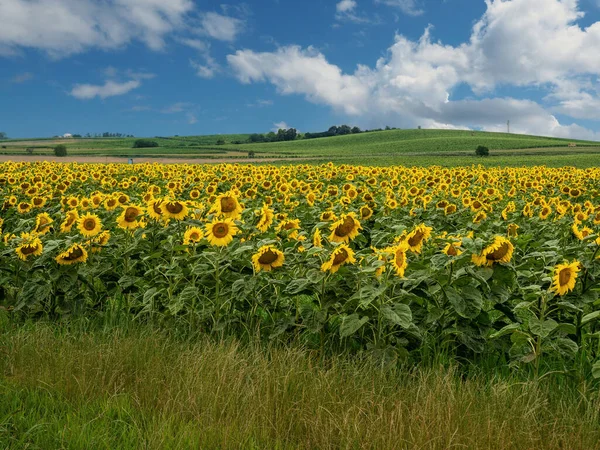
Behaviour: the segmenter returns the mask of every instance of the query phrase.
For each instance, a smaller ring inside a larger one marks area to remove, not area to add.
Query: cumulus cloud
[[[0,54],[10,55],[18,52],[23,48],[35,48],[46,52],[53,57],[61,57],[80,52],[93,48],[108,49],[119,48],[133,41],[141,41],[153,50],[161,50],[165,44],[165,36],[180,28],[184,21],[184,16],[194,8],[194,2],[190,0],[105,0],[101,2],[94,0],[2,0],[0,4],[0,15],[2,22],[0,29]]]
[[[274,127],[271,130],[275,132],[278,132],[279,129],[288,129],[290,128],[285,121],[280,121],[282,122],[274,123],[273,122]]]
[[[231,42],[235,40],[238,34],[239,34],[243,31],[245,24],[243,20],[233,17],[213,12],[207,12],[202,15],[200,22],[201,28],[196,30],[198,33],[206,35],[214,39]]]
[[[102,85],[82,84],[78,84],[74,86],[70,93],[70,95],[82,100],[92,99],[96,97],[103,99],[114,96],[117,96],[125,94],[141,86],[141,83],[137,80],[133,80],[122,83],[109,80]]]
[[[487,11],[474,25],[470,39],[462,44],[454,46],[433,40],[430,26],[417,41],[398,34],[385,56],[380,58],[373,67],[358,65],[353,73],[343,73],[339,67],[329,62],[323,54],[311,47],[287,46],[273,52],[237,51],[226,59],[241,83],[270,82],[282,94],[302,94],[311,102],[328,105],[344,114],[361,117],[362,123],[371,126],[392,122],[400,126],[479,127],[491,130],[504,129],[507,120],[511,119],[511,130],[546,135],[592,137],[582,126],[560,124],[551,111],[560,112],[579,118],[598,118],[597,78],[600,74],[600,21],[583,28],[576,23],[582,16],[575,0],[486,0]],[[506,85],[539,89],[547,94],[541,105],[532,101],[507,98],[494,98],[494,89]],[[453,89],[466,83],[474,93],[473,100],[451,101]],[[397,5],[417,3],[388,1]]]
[[[340,2],[336,4],[336,9],[338,13],[344,13],[349,12],[355,9],[358,3],[354,0],[341,0]]]

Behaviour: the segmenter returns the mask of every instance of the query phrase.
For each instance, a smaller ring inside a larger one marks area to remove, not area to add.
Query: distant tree
[[[250,150],[248,153],[248,157],[251,158],[255,158],[255,154],[254,150]]]
[[[72,137],[75,138],[82,138],[82,135],[78,134],[73,134]]]
[[[250,143],[254,143],[265,142],[266,140],[264,135],[255,133],[249,136],[249,141]]]
[[[482,156],[480,157],[489,156],[489,149],[486,147],[481,145],[477,147],[475,152],[477,156]]]
[[[337,135],[344,135],[351,134],[352,132],[352,128],[347,125],[341,125],[337,130]]]
[[[277,134],[271,131],[264,136],[266,142],[276,142],[277,140]]]
[[[32,155],[34,151],[34,148],[33,147],[30,147],[26,148],[26,150],[27,154]]]
[[[391,130],[392,129],[388,126],[386,126],[385,129],[387,131]]]
[[[361,133],[361,129],[359,127],[355,126],[351,129],[352,134],[356,134]]]
[[[225,145],[225,140],[223,139],[218,139],[216,142],[217,145]]]
[[[133,143],[133,148],[148,148],[159,147],[159,144],[155,141],[150,140],[146,139],[138,139]]]
[[[336,136],[338,132],[338,128],[337,126],[333,126],[329,128],[327,134],[328,132],[329,136]]]
[[[67,155],[67,147],[61,143],[54,148],[54,152],[55,156],[60,157],[68,156]]]
[[[297,137],[297,130],[294,128],[290,128],[284,131],[284,140],[287,141],[292,141],[296,139]]]
[[[0,140],[4,140],[8,138],[7,133],[5,132],[0,132]]]

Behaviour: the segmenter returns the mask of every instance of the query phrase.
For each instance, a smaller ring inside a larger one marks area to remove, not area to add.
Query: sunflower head
[[[472,255],[472,261],[479,266],[491,266],[495,263],[507,263],[511,260],[514,250],[514,246],[509,240],[502,236],[496,236],[492,244],[487,247],[478,255]]]
[[[77,211],[77,210],[74,209],[72,210],[67,211],[65,220],[61,223],[60,229],[61,233],[66,233],[70,232],[73,226],[73,225],[77,223],[79,219],[79,215]]]
[[[407,244],[409,249],[415,253],[420,253],[422,249],[424,242],[430,238],[433,228],[428,227],[424,224],[420,224],[405,237],[405,241]]]
[[[102,224],[100,218],[96,215],[89,213],[79,218],[78,225],[78,229],[81,234],[86,237],[93,237],[100,233],[102,228]]]
[[[340,267],[346,264],[351,264],[356,262],[353,250],[345,244],[341,244],[334,249],[328,261],[324,262],[321,267],[322,272],[328,272],[334,273],[338,271]]]
[[[359,230],[363,228],[360,223],[356,218],[355,214],[351,212],[347,214],[343,214],[337,221],[332,224],[330,228],[332,231],[329,237],[330,242],[346,243],[358,236]]]
[[[55,259],[60,265],[69,265],[87,261],[88,254],[84,247],[76,243],[71,246],[64,252],[58,255]]]
[[[162,212],[165,217],[169,219],[182,220],[187,216],[189,211],[187,205],[183,202],[175,200],[172,201],[168,199],[164,199],[166,200],[160,205]]]
[[[254,268],[257,273],[263,270],[267,272],[271,271],[274,268],[281,267],[285,260],[284,254],[273,246],[267,245],[260,248],[257,253],[252,256],[252,260]]]
[[[144,212],[142,208],[134,205],[125,206],[121,214],[117,219],[117,223],[120,228],[128,230],[133,230],[139,227],[143,224],[143,214]]]
[[[183,244],[186,245],[194,244],[199,242],[204,238],[204,233],[202,229],[198,227],[189,227],[184,234]]]
[[[566,263],[557,265],[554,270],[553,283],[550,289],[560,296],[564,295],[574,289],[577,277],[580,270],[581,264],[576,260],[571,263]]]
[[[35,234],[43,235],[50,231],[53,220],[47,213],[40,213],[36,218],[36,224],[34,230]]]
[[[226,246],[233,240],[233,236],[237,234],[238,230],[233,220],[228,218],[224,219],[216,219],[205,226],[206,237],[210,245],[217,246]]]
[[[43,246],[41,241],[36,234],[32,233],[21,233],[21,245],[16,248],[15,251],[17,255],[21,260],[26,261],[29,257],[34,256],[40,256],[43,250]]]

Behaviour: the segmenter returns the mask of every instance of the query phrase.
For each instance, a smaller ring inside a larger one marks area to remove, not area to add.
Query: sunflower
[[[575,286],[578,272],[580,271],[580,263],[576,260],[571,263],[560,264],[555,267],[554,272],[553,283],[550,289],[561,296],[573,290]]]
[[[444,247],[443,252],[445,254],[449,256],[458,256],[462,254],[462,250],[460,250],[461,242],[459,241],[454,241],[456,242],[449,243]]]
[[[197,227],[189,227],[184,234],[183,245],[189,245],[193,243],[198,243],[204,237],[204,233],[201,228]]]
[[[110,239],[111,235],[109,230],[105,230],[101,232],[101,233],[91,240],[92,247],[91,249],[93,253],[95,253],[100,252],[102,247],[106,245]]]
[[[360,216],[361,220],[367,220],[371,218],[373,214],[373,210],[367,205],[365,205],[360,208]]]
[[[328,261],[324,262],[321,267],[321,271],[334,273],[338,271],[341,266],[347,263],[351,264],[356,262],[353,250],[345,244],[341,244],[334,249]]]
[[[409,249],[415,253],[420,253],[422,249],[423,243],[429,239],[431,235],[433,229],[430,227],[428,227],[424,224],[420,224],[404,238],[408,245]]]
[[[265,203],[260,211],[261,216],[256,226],[258,230],[264,233],[269,229],[273,222],[274,216],[274,211],[267,207],[269,206]]]
[[[332,242],[342,243],[347,243],[355,238],[359,234],[359,230],[362,229],[360,223],[356,218],[355,213],[351,212],[350,213],[342,215],[339,220],[331,224],[330,228],[332,231],[328,239]]]
[[[30,211],[33,207],[30,203],[24,202],[20,202],[17,206],[17,211],[22,214],[24,214]]]
[[[164,200],[158,198],[154,198],[147,202],[146,211],[150,217],[158,221],[162,220],[165,216],[163,214],[163,210],[161,206]]]
[[[290,234],[287,235],[288,239],[294,240],[298,238],[300,227],[300,219],[286,219],[281,222],[277,228],[278,232],[286,231]]]
[[[331,221],[335,221],[336,220],[336,216],[334,212],[332,211],[325,211],[321,214],[320,219],[323,222]]]
[[[483,250],[480,255],[472,255],[472,261],[479,266],[491,266],[495,263],[509,263],[514,251],[514,245],[507,239],[502,236],[495,236],[494,242],[484,249]]]
[[[66,217],[62,223],[61,222],[60,229],[61,233],[66,233],[70,232],[73,226],[79,219],[79,215],[77,211],[73,209],[68,211]]]
[[[104,206],[107,211],[111,211],[116,209],[119,205],[119,202],[116,196],[111,196],[104,199]]]
[[[476,224],[478,224],[487,218],[487,215],[485,211],[482,210],[478,212],[473,219],[473,223]]]
[[[252,255],[252,261],[256,274],[262,270],[269,272],[274,268],[281,267],[285,261],[285,257],[283,253],[272,246],[268,245],[261,247],[256,254]]]
[[[82,245],[75,243],[64,252],[58,255],[55,259],[58,264],[63,265],[69,265],[87,261],[88,253]]]
[[[100,233],[102,227],[102,223],[99,217],[90,213],[89,213],[79,218],[78,223],[78,229],[83,236],[88,237],[93,237]]]
[[[317,228],[314,233],[313,238],[313,246],[316,247],[322,247],[322,239],[320,229]]]
[[[399,277],[403,277],[406,269],[408,265],[407,257],[407,253],[408,247],[405,242],[391,248],[390,251],[393,257],[391,261],[392,266]]]
[[[230,192],[228,193],[222,194],[217,197],[213,206],[213,210],[219,215],[222,215],[227,218],[236,219],[240,216],[243,209],[234,193]]]
[[[588,227],[584,227],[581,229],[578,228],[577,223],[572,224],[572,231],[575,236],[580,240],[583,240],[594,233],[593,230]]]
[[[187,215],[189,211],[185,203],[178,201],[170,201],[169,199],[165,199],[164,203],[160,205],[162,212],[166,218],[171,219],[179,220],[183,220]]]
[[[237,234],[238,229],[232,219],[227,218],[220,220],[215,219],[210,223],[205,226],[206,237],[210,245],[219,246],[226,246],[233,240],[233,236]]]
[[[444,209],[444,213],[445,215],[449,215],[455,213],[457,210],[457,206],[454,204],[448,204]]]
[[[117,223],[120,228],[128,230],[133,230],[139,227],[144,223],[142,221],[143,217],[143,208],[133,205],[130,206],[126,206],[122,212],[117,219]]]
[[[33,232],[39,235],[43,235],[50,231],[50,226],[53,222],[53,219],[46,213],[39,213],[36,218],[36,224]]]
[[[521,228],[517,225],[513,223],[512,223],[508,225],[507,230],[507,235],[510,237],[518,237],[518,229]]]
[[[43,250],[43,246],[41,241],[35,234],[31,233],[22,233],[21,238],[22,242],[20,246],[15,249],[15,251],[21,260],[26,261],[29,256],[40,256]]]

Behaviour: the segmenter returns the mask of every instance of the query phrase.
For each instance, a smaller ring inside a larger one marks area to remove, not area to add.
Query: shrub
[[[251,150],[248,153],[248,157],[251,158],[255,158],[255,151]]]
[[[479,145],[481,146],[478,146],[475,152],[477,156],[489,156],[489,150],[487,147],[483,146]]]
[[[216,143],[218,145],[225,145],[225,141],[222,139],[218,139]]]
[[[146,139],[138,139],[133,143],[133,148],[146,148],[159,147],[159,144],[155,141],[150,140]]]
[[[32,147],[28,147],[30,148],[26,148],[27,155],[28,153],[29,155],[33,154],[34,150],[34,148]]]
[[[62,157],[67,156],[67,147],[61,143],[54,148],[54,152],[57,157]]]

